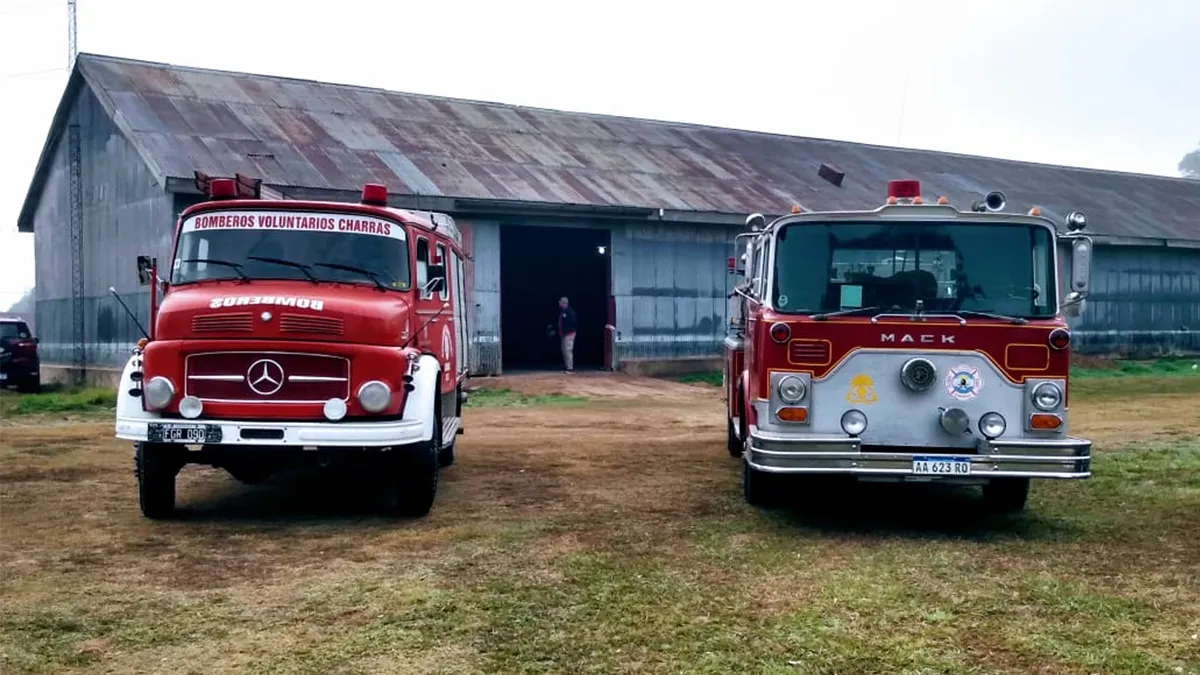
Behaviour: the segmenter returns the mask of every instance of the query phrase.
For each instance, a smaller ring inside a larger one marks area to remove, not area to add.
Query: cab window
[[[422,237],[418,237],[416,245],[416,279],[417,289],[421,290],[422,297],[427,298],[432,297],[423,291],[428,280],[429,252],[430,252],[428,239]]]
[[[449,298],[449,285],[451,273],[445,245],[439,243],[436,248],[437,252],[437,263],[443,266],[445,273],[445,278],[439,292],[439,299],[446,302]]]

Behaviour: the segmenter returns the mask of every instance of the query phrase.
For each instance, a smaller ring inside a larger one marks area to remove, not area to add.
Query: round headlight
[[[179,409],[181,416],[188,419],[195,419],[199,417],[203,410],[203,405],[201,401],[198,397],[189,395],[184,397],[180,402]]]
[[[864,432],[868,425],[868,421],[866,415],[861,411],[856,409],[852,409],[845,412],[841,417],[841,428],[848,434],[852,436],[857,436]]]
[[[1044,411],[1053,411],[1062,403],[1062,391],[1056,384],[1049,382],[1043,382],[1034,388],[1032,394],[1032,401],[1036,407]]]
[[[901,379],[905,387],[914,392],[919,392],[927,390],[934,384],[936,372],[934,364],[926,358],[913,358],[904,363],[901,372]]]
[[[365,383],[358,389],[357,398],[364,410],[371,413],[379,413],[386,409],[391,401],[391,389],[383,382],[376,380]]]
[[[151,409],[161,409],[167,407],[173,398],[175,393],[175,389],[173,384],[168,378],[161,376],[155,376],[145,383],[143,394],[143,398],[147,407]]]
[[[979,420],[979,428],[981,433],[988,439],[994,439],[1002,435],[1006,429],[1006,422],[1001,414],[994,412],[987,412]]]
[[[802,378],[790,375],[781,379],[778,385],[778,393],[781,399],[786,403],[793,404],[797,403],[803,399],[806,393],[806,388]]]
[[[943,429],[949,433],[955,435],[966,433],[969,429],[970,419],[967,413],[960,408],[948,408],[941,411],[939,420]]]

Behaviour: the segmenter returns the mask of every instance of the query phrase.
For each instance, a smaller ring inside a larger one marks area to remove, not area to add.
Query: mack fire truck
[[[772,506],[782,497],[824,494],[833,482],[865,481],[962,483],[982,486],[986,505],[1002,513],[1024,509],[1032,479],[1089,479],[1091,442],[1071,435],[1068,426],[1069,317],[1080,315],[1088,290],[1092,242],[1083,232],[1088,220],[1080,210],[1066,215],[1063,233],[1036,206],[1025,214],[1004,213],[1005,195],[993,191],[964,211],[950,205],[945,196],[926,204],[918,180],[889,181],[886,204],[870,211],[794,212],[768,221],[762,214],[752,214],[734,249],[745,254],[729,258],[730,272],[739,276],[730,297],[730,324],[723,354],[729,453],[742,459],[744,498],[753,505]]]
[[[187,463],[222,467],[239,480],[252,485],[296,464],[343,465],[363,471],[384,494],[389,511],[402,515],[425,516],[434,503],[440,469],[453,463],[456,435],[462,432],[467,331],[464,298],[464,255],[459,231],[449,215],[389,208],[386,186],[365,184],[359,204],[263,198],[259,180],[248,190],[242,178],[212,178],[196,174],[208,198],[184,211],[177,221],[170,273],[160,278],[156,259],[138,256],[138,282],[150,286],[151,328],[133,351],[120,380],[115,425],[116,437],[134,442],[140,506],[146,518],[166,518],[176,511],[176,475]]]

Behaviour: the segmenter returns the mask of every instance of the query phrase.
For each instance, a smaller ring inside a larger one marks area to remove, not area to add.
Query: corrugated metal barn
[[[641,120],[558,112],[239,73],[205,70],[84,54],[79,57],[57,112],[20,217],[19,230],[35,233],[37,322],[45,362],[101,370],[119,366],[139,332],[107,290],[112,285],[146,321],[148,298],[136,281],[134,257],[141,252],[167,261],[176,214],[198,200],[192,173],[253,175],[288,197],[356,200],[363,182],[385,182],[396,206],[448,212],[459,221],[472,256],[468,279],[473,370],[486,374],[549,363],[554,351],[544,333],[559,295],[571,296],[582,320],[576,358],[583,364],[614,366],[717,355],[723,337],[732,239],[749,212],[786,213],[795,203],[806,209],[864,208],[881,204],[889,178],[918,178],[927,195],[945,195],[961,206],[996,188],[1019,210],[1038,204],[1055,221],[1076,208],[1087,211],[1096,243],[1093,295],[1076,327],[1077,344],[1089,351],[1200,350],[1200,182]],[[819,175],[822,163],[845,173],[840,185]]]

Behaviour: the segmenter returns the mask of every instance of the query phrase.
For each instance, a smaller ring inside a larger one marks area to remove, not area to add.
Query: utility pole
[[[78,51],[77,32],[77,0],[67,0],[68,18],[68,73],[73,69]]]
[[[74,380],[77,384],[85,383],[87,359],[86,355],[84,297],[82,188],[81,133],[79,110],[77,104],[69,119],[68,130],[69,196],[69,219],[72,296],[72,329]],[[77,54],[76,0],[67,0],[68,14],[68,77],[73,70]]]

